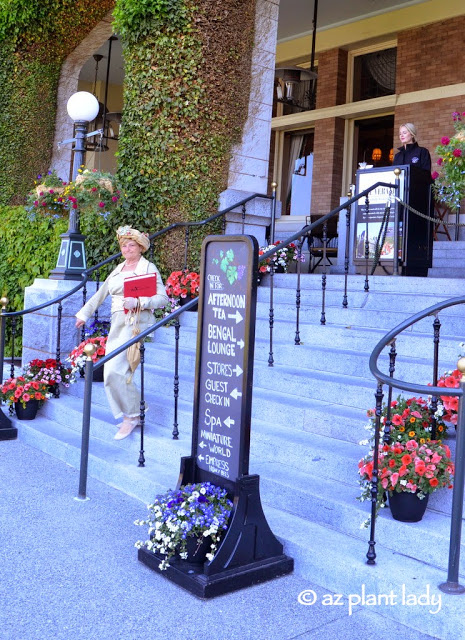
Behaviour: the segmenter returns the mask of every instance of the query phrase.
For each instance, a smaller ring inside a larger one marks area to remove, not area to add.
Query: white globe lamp
[[[67,103],[67,112],[74,122],[92,122],[96,117],[99,110],[99,104],[97,98],[91,93],[83,91],[79,91],[70,97]]]

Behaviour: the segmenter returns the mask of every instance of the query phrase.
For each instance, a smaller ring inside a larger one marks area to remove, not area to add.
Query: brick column
[[[326,214],[332,209],[338,206],[342,187],[344,128],[345,121],[341,118],[329,118],[317,122],[315,126],[314,145],[314,164],[313,171],[314,179],[312,193],[311,214]]]
[[[314,129],[314,166],[313,171],[315,178],[313,183],[311,209],[312,214],[325,214],[338,205],[342,187],[343,152],[344,142],[344,120],[340,118],[329,118],[317,122]],[[333,49],[320,54],[318,64],[317,109],[325,108],[345,103],[346,99],[347,77],[347,52],[340,49]]]

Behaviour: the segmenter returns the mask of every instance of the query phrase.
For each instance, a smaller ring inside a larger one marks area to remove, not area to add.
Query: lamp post
[[[82,273],[86,268],[86,262],[84,241],[85,237],[80,234],[79,216],[77,206],[73,203],[70,209],[69,218],[69,224],[67,232],[61,235],[61,246],[56,266],[49,277],[58,280],[81,280]],[[72,181],[76,179],[79,167],[84,164],[87,130],[88,123],[95,119],[99,110],[99,103],[95,96],[87,92],[81,91],[70,96],[67,105],[67,110],[69,115],[75,123],[75,137],[67,142],[74,142]]]

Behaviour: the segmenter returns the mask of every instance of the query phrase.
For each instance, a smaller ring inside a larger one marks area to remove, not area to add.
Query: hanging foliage
[[[80,0],[0,0],[0,186],[0,204],[23,203],[37,173],[45,173],[50,166],[56,111],[56,100],[59,75],[63,61],[114,6],[115,29],[122,41],[125,66],[124,105],[119,147],[118,177],[123,187],[126,206],[125,222],[152,231],[174,221],[201,220],[217,210],[219,194],[226,188],[232,147],[240,138],[248,108],[256,0],[115,0],[102,0],[98,3]],[[159,245],[157,252],[166,257],[164,270],[169,271],[182,266],[181,240],[172,238]],[[208,229],[191,234],[190,268],[197,266],[201,239]]]
[[[37,173],[45,173],[50,165],[55,125],[57,92],[60,69],[65,59],[94,27],[114,6],[114,0],[102,0],[97,3],[86,0],[0,0],[0,205],[15,203],[21,204]]]
[[[173,222],[203,219],[217,210],[219,194],[226,188],[229,164],[233,144],[239,140],[248,110],[251,60],[255,11],[255,0],[147,0],[143,4],[137,0],[118,0],[114,13],[116,30],[122,39],[125,70],[124,107],[118,154],[118,176],[122,184],[131,224],[155,230]],[[170,270],[182,267],[182,236],[175,242],[179,250],[173,251],[173,238],[166,241],[162,256],[169,256],[170,263],[164,265]],[[192,269],[198,266],[200,242],[206,231],[202,228],[191,243],[192,250],[188,264]]]

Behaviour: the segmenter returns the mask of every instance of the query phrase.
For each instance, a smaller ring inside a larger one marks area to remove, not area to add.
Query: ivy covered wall
[[[23,203],[25,195],[32,185],[36,175],[47,171],[50,163],[55,123],[57,89],[61,65],[66,57],[90,31],[114,6],[114,0],[100,0],[96,2],[83,0],[0,0],[0,204]]]
[[[122,184],[126,206],[124,222],[152,231],[174,221],[203,219],[217,210],[219,194],[225,189],[232,146],[239,140],[248,109],[256,0],[115,0],[102,0],[98,3],[79,0],[0,0],[0,205],[23,203],[36,175],[47,171],[50,163],[56,113],[56,97],[60,71],[63,61],[110,10],[114,9],[115,29],[122,41],[125,64],[124,104],[118,163],[118,178]],[[180,237],[166,241],[156,252],[162,256],[163,271],[182,265],[182,241]],[[203,230],[194,239],[189,265],[196,266]]]
[[[200,220],[217,211],[219,194],[226,188],[231,149],[234,143],[239,141],[248,110],[255,13],[255,0],[146,0],[118,0],[114,11],[115,28],[122,40],[125,63],[124,107],[119,146],[118,174],[133,225],[154,230],[177,221]],[[160,251],[167,268],[179,268],[182,264],[182,238],[167,239]],[[197,266],[200,240],[206,233],[204,228],[193,244],[189,264],[191,268]]]

